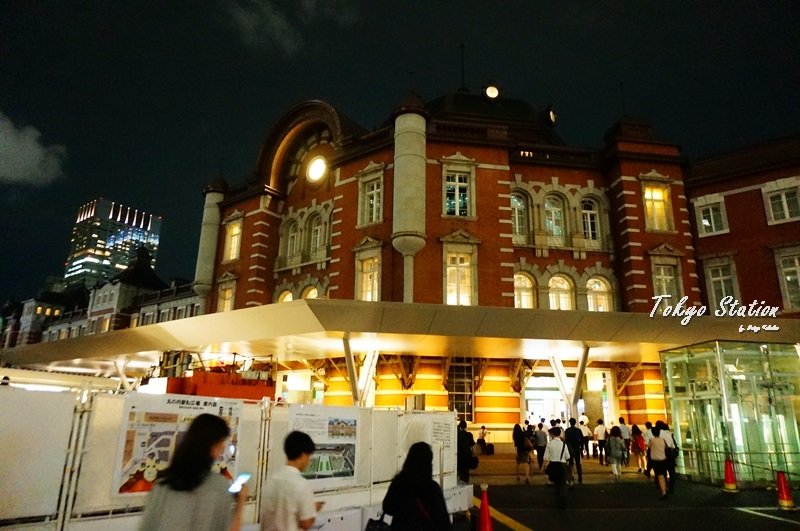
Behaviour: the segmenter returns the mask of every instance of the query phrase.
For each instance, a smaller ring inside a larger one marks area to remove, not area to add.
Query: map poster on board
[[[196,416],[205,413],[216,415],[225,419],[231,430],[230,442],[223,455],[213,466],[212,470],[232,479],[236,472],[236,449],[238,445],[238,430],[243,407],[242,400],[184,395],[148,395],[134,393],[126,395],[123,412],[121,434],[118,450],[113,487],[115,495],[139,494],[149,491],[158,477],[171,461],[174,451],[182,436]]]
[[[297,430],[307,433],[315,443],[316,450],[307,469],[302,473],[304,477],[313,480],[341,478],[355,478],[358,423],[358,410],[353,408],[302,406],[292,406],[289,413],[289,431]]]

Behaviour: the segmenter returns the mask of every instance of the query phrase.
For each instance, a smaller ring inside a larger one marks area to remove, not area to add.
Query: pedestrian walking
[[[652,437],[649,444],[650,454],[650,461],[656,480],[656,482],[661,493],[661,499],[667,499],[667,492],[666,474],[667,472],[667,445],[665,440],[660,436],[661,430],[658,426],[652,427]]]
[[[631,453],[636,460],[638,468],[637,472],[642,473],[646,468],[646,458],[645,460],[646,446],[645,440],[641,430],[636,423],[631,426]]]
[[[571,455],[566,444],[561,438],[561,432],[560,428],[550,428],[549,433],[551,438],[546,447],[545,452],[545,465],[548,477],[554,484],[554,488],[556,504],[559,509],[566,509],[567,501],[567,488],[568,464]]]
[[[576,427],[576,418],[570,418],[569,421],[570,427],[565,430],[564,439],[567,445],[571,455],[570,464],[576,471],[579,485],[583,483],[582,466],[582,454],[581,450],[583,441],[583,434],[580,428]]]
[[[520,470],[524,471],[524,479],[526,484],[530,483],[529,477],[530,455],[532,448],[532,444],[519,424],[515,424],[512,433],[512,438],[516,451],[516,462],[517,482],[520,482]]]
[[[615,480],[621,479],[622,473],[622,468],[625,458],[624,440],[619,426],[612,427],[606,440],[606,445],[607,461],[611,464],[612,472]]]
[[[604,461],[605,444],[607,435],[607,430],[605,425],[603,419],[598,419],[597,424],[594,431],[594,438],[598,452],[599,464],[603,465],[608,463]]]
[[[624,444],[625,448],[624,451],[623,466],[629,466],[630,444],[631,434],[630,429],[625,423],[624,417],[619,417],[619,427]]]
[[[534,433],[535,439],[535,450],[536,448],[538,466],[539,470],[543,469],[544,456],[547,444],[548,444],[548,435],[544,428],[544,423],[538,423],[537,429]]]

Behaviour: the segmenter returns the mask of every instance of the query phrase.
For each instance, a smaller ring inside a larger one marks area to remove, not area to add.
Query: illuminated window
[[[282,292],[281,292],[279,296],[278,297],[278,302],[289,302],[293,300],[293,295],[292,291],[286,290]]]
[[[472,294],[473,288],[472,282],[473,272],[473,266],[470,254],[462,253],[447,253],[446,280],[446,304],[451,305],[472,305],[473,298]]]
[[[566,277],[559,275],[551,277],[548,283],[550,308],[552,310],[572,310],[574,307],[574,298],[572,284]]]
[[[240,256],[240,251],[242,235],[242,219],[237,220],[226,223],[225,230],[226,232],[223,258],[224,262],[238,260]]]
[[[675,265],[655,265],[653,269],[654,295],[667,295],[671,297],[673,302],[677,301],[680,296],[680,292],[677,279],[677,270]]]
[[[473,421],[474,387],[474,371],[471,358],[463,357],[453,357],[450,362],[447,377],[448,403],[448,409],[457,411],[459,419],[469,422]]]
[[[511,205],[512,238],[513,244],[527,244],[529,231],[528,224],[528,204],[525,196],[516,193],[511,195],[510,201]]]
[[[667,231],[672,230],[672,222],[669,186],[663,183],[644,183],[644,205],[646,225],[647,230],[654,231]]]
[[[37,306],[36,308],[36,312],[34,312],[38,315],[41,315],[43,311],[43,308],[41,306]]]
[[[218,297],[217,312],[226,312],[234,309],[235,286],[235,282],[230,281],[219,284]]]
[[[134,328],[138,326],[139,319],[139,315],[134,315],[131,317],[131,321],[130,328]]]
[[[455,216],[466,217],[471,215],[470,208],[470,176],[468,173],[454,172],[448,172],[445,177],[445,191],[444,214],[448,216]]]
[[[599,208],[597,202],[591,199],[585,199],[581,201],[581,214],[583,234],[585,242],[587,248],[592,249],[597,249],[601,247],[599,213]]]
[[[383,222],[383,173],[382,166],[380,172],[371,172],[359,180],[359,226]]]
[[[546,197],[544,202],[545,210],[545,229],[547,233],[549,246],[565,246],[565,221],[563,200],[556,196],[551,195]]]
[[[59,316],[61,315],[61,310],[57,308],[54,311],[54,316],[58,317]]]
[[[109,331],[110,329],[111,321],[110,317],[104,317],[99,320],[98,329],[98,333],[104,333]]]
[[[379,287],[380,289],[380,260],[379,256],[375,255],[358,260],[358,266],[357,285],[358,291],[356,295],[356,300],[369,301],[376,301],[380,300]]]
[[[48,307],[45,310],[45,316],[50,316],[52,312],[52,308]]]
[[[515,308],[523,308],[532,309],[536,307],[535,284],[531,277],[522,273],[518,273],[514,275],[514,290]]]
[[[318,290],[316,287],[310,286],[303,291],[302,296],[303,299],[314,299],[318,298]]]
[[[589,311],[604,312],[609,312],[613,310],[613,306],[611,292],[611,288],[608,282],[604,279],[597,277],[592,277],[587,283],[587,298]]]

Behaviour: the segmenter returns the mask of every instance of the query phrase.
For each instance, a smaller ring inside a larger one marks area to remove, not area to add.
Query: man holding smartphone
[[[287,464],[275,473],[267,478],[265,494],[263,500],[264,507],[261,517],[261,531],[297,531],[310,529],[322,504],[314,501],[311,485],[300,473],[307,468],[316,445],[308,434],[298,431],[294,431],[288,434],[284,442],[284,449],[287,459]]]

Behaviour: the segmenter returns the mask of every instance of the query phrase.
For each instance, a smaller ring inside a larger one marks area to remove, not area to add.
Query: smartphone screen
[[[243,473],[238,476],[228,489],[229,493],[236,493],[240,492],[243,485],[251,478],[251,474],[247,473]]]

